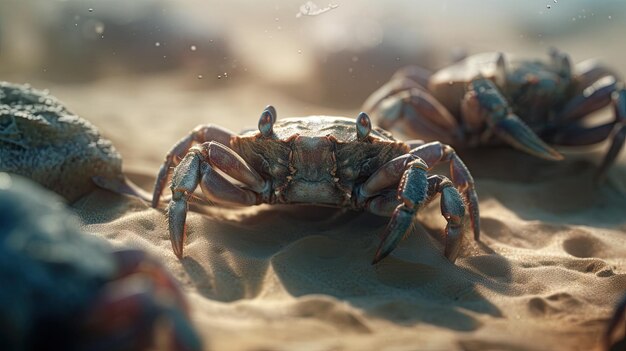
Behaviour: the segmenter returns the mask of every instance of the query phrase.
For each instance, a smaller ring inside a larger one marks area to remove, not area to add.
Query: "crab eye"
[[[276,121],[277,117],[277,113],[275,108],[271,105],[267,105],[264,110],[264,111],[268,111],[271,114],[272,118],[272,124]]]
[[[264,137],[268,137],[272,135],[273,131],[274,117],[270,111],[271,110],[265,109],[267,110],[264,110],[260,117],[258,125],[259,130]]]
[[[357,139],[361,141],[365,139],[369,134],[371,130],[371,122],[369,117],[366,113],[362,112],[358,115],[356,121]]]

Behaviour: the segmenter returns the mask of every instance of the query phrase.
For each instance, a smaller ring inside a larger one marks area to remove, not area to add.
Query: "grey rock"
[[[116,179],[123,179],[121,171],[122,159],[109,140],[103,138],[92,124],[68,110],[61,102],[46,91],[36,90],[27,85],[19,85],[0,81],[0,171],[17,174],[27,177],[56,192],[72,202],[92,190],[95,186],[92,180],[93,175]]]

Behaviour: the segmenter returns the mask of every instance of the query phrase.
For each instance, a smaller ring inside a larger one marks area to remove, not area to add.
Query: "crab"
[[[276,109],[268,105],[259,117],[258,128],[238,135],[219,127],[211,125],[199,126],[172,147],[158,173],[153,193],[152,208],[158,206],[172,168],[170,189],[172,193],[166,212],[170,237],[174,253],[181,259],[186,235],[185,224],[189,200],[199,184],[206,199],[216,204],[242,206],[264,204],[310,204],[367,211],[391,218],[373,259],[373,265],[386,257],[409,232],[417,212],[437,196],[441,195],[441,212],[447,221],[444,239],[444,255],[453,262],[458,255],[465,229],[471,226],[475,239],[479,240],[479,213],[478,200],[471,174],[454,150],[449,146],[438,142],[398,141],[387,131],[373,127],[367,114],[361,112],[355,120],[343,117],[317,116],[276,119]],[[429,175],[429,171],[439,163],[449,163],[452,181],[442,175]],[[240,183],[226,179],[221,173]]]
[[[626,296],[625,294],[618,303],[612,316],[608,324],[602,339],[603,345],[603,350],[608,351],[613,351],[624,350],[626,347],[626,335],[625,330],[626,324]]]
[[[372,94],[365,102],[363,109],[377,119],[380,126],[388,130],[399,121],[408,135],[429,140],[437,140],[459,147],[472,147],[480,144],[505,143],[535,156],[550,160],[560,160],[564,157],[549,145],[573,146],[594,144],[610,138],[613,142],[595,175],[596,181],[602,181],[623,146],[626,136],[626,90],[623,84],[611,70],[595,61],[586,61],[572,66],[568,55],[552,48],[549,61],[521,59],[510,59],[501,53],[484,53],[471,56],[433,73],[413,65],[400,69],[389,82]],[[588,126],[589,115],[611,104],[613,105],[613,116],[611,120],[594,126]]]
[[[0,172],[0,280],[0,346],[2,350],[142,350],[150,349],[169,350],[202,350],[201,340],[191,324],[186,301],[175,280],[160,263],[144,252],[136,249],[113,250],[100,238],[82,232],[79,222],[63,204],[60,198],[29,180],[13,174]]]

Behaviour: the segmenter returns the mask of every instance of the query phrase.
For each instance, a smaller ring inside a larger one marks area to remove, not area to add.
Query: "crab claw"
[[[168,226],[172,247],[175,254],[178,258],[182,258],[184,244],[186,237],[186,226],[187,204],[185,200],[181,199],[172,199],[169,203],[167,210],[167,214]]]
[[[510,114],[503,119],[496,123],[493,129],[494,133],[512,146],[535,156],[549,160],[562,160],[563,156],[543,141],[521,120],[516,115]]]
[[[465,120],[479,120],[484,118],[495,134],[512,146],[516,148],[541,158],[552,160],[559,160],[563,159],[562,155],[549,146],[544,142],[517,116],[513,112],[507,101],[501,93],[496,85],[490,80],[482,76],[479,76],[472,81],[462,102],[462,109]]]
[[[403,206],[405,205],[399,205],[395,211],[389,223],[373,259],[372,264],[376,264],[377,263],[389,255],[396,247],[405,234],[407,229],[411,226],[415,212]]]
[[[201,341],[189,321],[184,298],[173,278],[167,273],[159,263],[137,250],[129,250],[114,253],[118,266],[118,274],[114,280],[106,284],[88,311],[79,337],[82,341],[80,350],[119,350],[124,349],[141,350],[153,347],[165,350],[174,350],[193,351],[201,349]]]

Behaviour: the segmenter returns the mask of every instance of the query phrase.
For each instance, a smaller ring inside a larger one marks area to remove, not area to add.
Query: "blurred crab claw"
[[[494,133],[512,146],[535,156],[549,160],[562,160],[563,156],[543,141],[522,121],[516,116],[510,113],[508,116],[495,124],[494,129]]]
[[[187,204],[185,200],[181,199],[170,200],[167,210],[167,219],[171,242],[174,253],[179,258],[183,258],[183,249],[186,238],[186,224],[185,224],[187,213]]]
[[[414,212],[400,205],[394,213],[389,223],[373,259],[372,264],[376,264],[377,263],[386,257],[393,251],[404,236],[408,227],[409,228],[413,220]]]
[[[149,258],[140,251],[130,250],[113,254],[118,263],[118,275],[116,279],[106,284],[88,312],[80,336],[84,350],[141,350],[148,349],[192,351],[201,350],[201,341],[191,324],[188,317],[186,305],[183,296],[175,282],[159,263]]]
[[[542,141],[520,118],[514,114],[506,99],[492,81],[482,76],[477,76],[470,84],[462,102],[462,111],[465,119],[470,120],[482,119],[486,120],[492,131],[499,137],[512,146],[516,148],[538,157],[550,160],[559,160],[563,159],[562,155]]]
[[[604,346],[604,350],[609,351],[626,350],[626,333],[624,332],[626,325],[626,297],[625,295],[618,304],[614,313],[607,327],[603,340]]]

